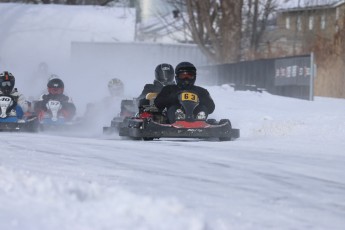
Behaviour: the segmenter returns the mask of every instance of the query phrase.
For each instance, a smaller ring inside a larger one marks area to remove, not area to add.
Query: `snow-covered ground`
[[[229,86],[208,87],[217,105],[213,118],[230,118],[234,127],[241,129],[241,138],[232,142],[215,142],[192,140],[165,139],[150,142],[123,140],[116,136],[101,136],[101,126],[87,133],[65,135],[40,133],[36,134],[0,133],[1,142],[0,167],[0,229],[133,229],[187,229],[191,230],[222,229],[277,229],[281,230],[296,229],[342,229],[345,225],[345,182],[345,145],[344,141],[345,129],[345,100],[316,97],[315,101],[306,101],[250,92],[235,92]]]
[[[231,142],[221,142],[194,140],[163,139],[150,142],[123,140],[117,136],[102,136],[102,125],[109,125],[111,120],[105,120],[88,130],[70,133],[0,133],[1,144],[0,157],[0,230],[103,230],[108,229],[139,230],[187,230],[255,230],[259,229],[300,230],[310,229],[317,230],[343,230],[345,225],[345,141],[345,100],[316,97],[314,102],[270,95],[265,93],[235,91],[228,85],[218,86],[207,86],[216,104],[216,110],[210,117],[218,119],[229,118],[234,127],[241,129],[241,138]],[[6,36],[0,36],[2,64],[0,69],[12,67],[18,71],[23,64],[20,60],[13,65],[13,59],[2,53],[9,49],[19,52]],[[34,6],[17,6],[11,9],[10,4],[0,4],[0,13],[22,7],[29,7],[22,14]],[[29,75],[15,74],[18,84],[29,79]],[[62,6],[44,6],[47,13],[61,7],[61,16],[65,10]],[[83,84],[77,85],[69,84],[72,93],[82,88]],[[18,48],[29,47],[32,42],[28,37]],[[102,111],[111,117],[118,113],[118,109]],[[4,14],[0,14],[1,33],[7,24],[3,19]],[[65,41],[69,35],[67,26],[64,38],[59,41]],[[29,91],[23,83],[20,89]],[[14,14],[11,21],[21,17]],[[27,19],[36,20],[35,14]],[[47,31],[47,38],[51,40],[50,32]],[[106,85],[100,78],[97,83]],[[82,81],[82,76],[74,76]],[[76,101],[84,101],[77,96]],[[57,48],[47,46],[48,50]],[[63,53],[67,50],[56,50]],[[78,12],[83,12],[82,6]],[[77,108],[82,105],[76,103]]]

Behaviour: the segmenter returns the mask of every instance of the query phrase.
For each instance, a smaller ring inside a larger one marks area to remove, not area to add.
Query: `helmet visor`
[[[10,81],[4,81],[0,84],[4,87],[7,86],[11,86],[12,85]]]
[[[48,88],[48,92],[51,94],[55,95],[58,94],[62,94],[63,92],[63,88]]]
[[[178,75],[178,78],[182,80],[194,80],[195,78],[195,74],[196,73],[192,72],[182,71],[184,72],[180,72]]]

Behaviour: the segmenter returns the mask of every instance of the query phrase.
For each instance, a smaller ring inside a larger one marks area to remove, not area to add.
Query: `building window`
[[[324,15],[321,16],[320,26],[323,31],[326,27],[326,16]]]
[[[309,30],[313,30],[314,17],[312,16],[310,16],[309,19]]]
[[[286,17],[286,29],[290,29],[290,17]]]
[[[300,31],[302,30],[302,25],[301,18],[299,15],[297,18],[297,30]]]

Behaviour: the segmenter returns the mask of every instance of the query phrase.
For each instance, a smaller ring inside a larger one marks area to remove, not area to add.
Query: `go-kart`
[[[18,118],[17,113],[17,109],[19,108],[15,108],[11,109],[11,105],[12,106],[14,102],[12,97],[10,96],[0,96],[0,131],[16,131],[33,132],[37,132],[38,130],[38,121],[36,116],[30,115],[26,115],[20,118]],[[19,107],[18,105],[15,107]]]
[[[47,110],[45,111],[42,110],[38,112],[39,127],[41,131],[50,130],[63,130],[68,129],[71,127],[75,127],[78,123],[78,121],[70,118],[66,111],[67,110],[64,110],[62,105],[60,101],[56,100],[49,100],[45,106],[46,106]],[[41,101],[39,102],[35,102],[37,103],[41,103]]]
[[[135,117],[126,117],[119,128],[119,136],[126,137],[133,139],[137,139],[150,140],[162,138],[188,138],[211,139],[217,138],[220,141],[229,141],[240,137],[239,129],[233,129],[230,120],[226,119],[221,119],[219,122],[214,119],[199,119],[193,114],[194,110],[199,104],[199,99],[197,94],[187,91],[182,91],[179,96],[179,101],[183,109],[185,114],[184,118],[180,118],[170,125],[164,112],[159,111],[153,102],[154,98],[158,95],[155,93],[149,93],[145,98],[150,101],[150,104],[145,106],[142,113]]]
[[[135,115],[138,111],[137,103],[136,99],[131,100],[127,99],[121,101],[121,109],[120,114],[112,119],[111,122],[110,126],[107,126],[103,127],[103,133],[105,134],[109,134],[114,133],[119,131],[121,125],[123,125],[124,120],[128,117],[130,117],[135,116]]]

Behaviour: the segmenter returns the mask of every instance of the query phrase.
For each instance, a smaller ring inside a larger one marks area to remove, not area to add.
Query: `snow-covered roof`
[[[280,4],[279,11],[281,12],[294,11],[298,11],[302,9],[304,10],[313,9],[317,9],[332,8],[337,7],[345,3],[345,0],[289,0],[291,1],[287,1]]]

